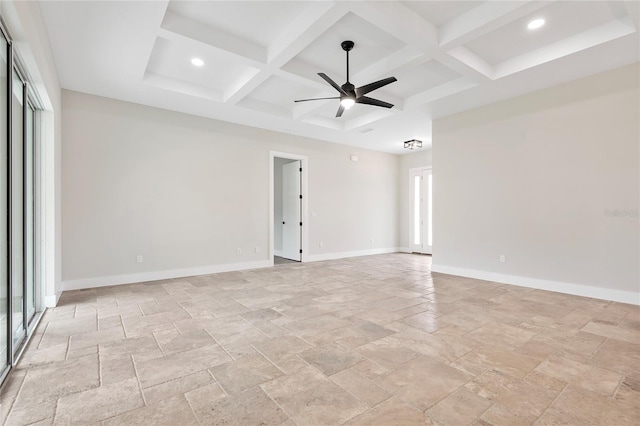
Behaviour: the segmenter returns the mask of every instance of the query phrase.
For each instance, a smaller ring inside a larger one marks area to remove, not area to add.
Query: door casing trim
[[[275,158],[281,158],[301,161],[302,173],[302,182],[301,189],[303,197],[302,200],[302,208],[301,215],[303,224],[302,227],[302,244],[301,262],[307,261],[309,255],[308,234],[309,236],[308,203],[309,199],[308,180],[308,157],[304,155],[277,151],[269,151],[269,260],[270,266],[273,266],[274,248],[274,162]]]

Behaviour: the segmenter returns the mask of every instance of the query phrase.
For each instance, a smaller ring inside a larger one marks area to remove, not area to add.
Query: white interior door
[[[298,261],[301,261],[301,206],[302,202],[301,195],[301,161],[297,160],[283,165],[283,187],[283,225],[282,254],[285,258]]]
[[[432,169],[421,169],[419,170],[412,170],[410,175],[411,219],[411,251],[417,253],[432,254],[432,185]]]

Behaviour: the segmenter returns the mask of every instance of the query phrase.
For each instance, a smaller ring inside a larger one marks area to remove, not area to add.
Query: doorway
[[[306,196],[307,181],[306,176],[306,157],[287,153],[271,152],[270,159],[271,191],[270,204],[271,208],[270,231],[271,248],[270,257],[272,264],[279,264],[297,262],[302,262],[306,253],[304,247],[306,240]]]
[[[428,254],[432,254],[433,237],[432,210],[432,193],[433,185],[431,168],[410,169],[410,209],[411,215],[410,219],[411,223],[410,230],[410,245],[412,253]]]

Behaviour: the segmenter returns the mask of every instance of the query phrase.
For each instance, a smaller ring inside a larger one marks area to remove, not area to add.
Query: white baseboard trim
[[[282,251],[278,250],[275,250],[274,248],[274,256],[283,257],[283,255]]]
[[[406,247],[399,247],[398,250],[398,252],[407,253],[412,253],[412,250],[410,248]]]
[[[586,297],[625,303],[629,304],[640,305],[640,293],[631,292],[577,284],[520,276],[509,275],[487,271],[432,264],[431,271],[446,274],[466,277],[524,287],[550,291]]]
[[[59,300],[60,296],[61,293],[57,293],[53,295],[49,295],[45,296],[44,303],[46,308],[54,308],[56,307]]]
[[[400,249],[396,247],[392,248],[381,248],[365,250],[331,253],[312,255],[305,257],[304,262],[310,262],[323,261],[328,260],[363,256],[381,254],[395,253],[400,251]]]
[[[214,265],[199,267],[159,271],[131,274],[89,278],[82,279],[68,280],[62,282],[63,291],[75,290],[134,283],[192,276],[233,271],[262,268],[272,266],[272,262],[268,260],[228,264]]]

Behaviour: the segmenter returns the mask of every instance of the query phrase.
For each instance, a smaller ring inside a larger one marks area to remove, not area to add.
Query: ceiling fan
[[[341,117],[345,109],[348,109],[356,103],[366,104],[386,108],[391,108],[395,105],[365,96],[368,93],[398,80],[394,77],[390,77],[356,88],[349,80],[349,52],[353,49],[354,45],[353,41],[348,40],[341,43],[341,47],[346,53],[346,68],[347,82],[340,86],[324,73],[317,73],[322,78],[340,93],[340,96],[332,97],[317,98],[296,100],[293,102],[302,102],[318,100],[335,99],[340,99],[340,106],[335,117]]]

